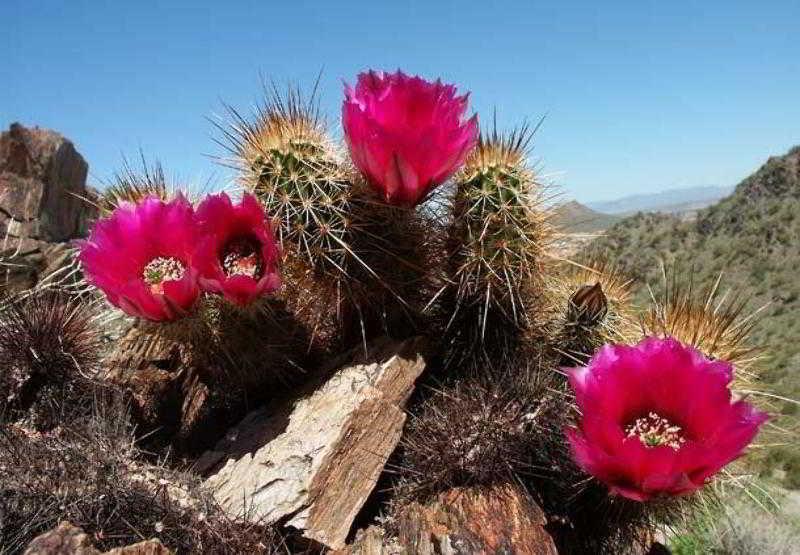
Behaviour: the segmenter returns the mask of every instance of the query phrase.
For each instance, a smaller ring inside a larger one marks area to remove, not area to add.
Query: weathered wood
[[[498,553],[520,555],[554,555],[558,553],[551,537],[544,528],[546,521],[543,511],[522,491],[509,485],[481,488],[456,488],[440,494],[435,500],[427,504],[411,503],[400,512],[397,523],[398,533],[397,541],[407,552],[417,555],[482,555]]]
[[[342,548],[357,514],[374,488],[386,462],[399,441],[406,415],[402,409],[425,365],[422,353],[422,339],[416,338],[398,344],[385,340],[373,346],[364,360],[340,368],[320,383],[313,383],[293,400],[286,400],[252,413],[198,463],[198,469],[216,469],[205,482],[223,508],[233,516],[268,523],[282,522],[301,531],[304,536],[332,549]]]

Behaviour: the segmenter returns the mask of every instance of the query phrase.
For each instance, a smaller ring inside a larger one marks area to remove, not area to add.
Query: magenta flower
[[[460,166],[476,143],[478,134],[477,115],[464,122],[464,116],[468,102],[468,95],[456,96],[456,86],[443,84],[439,79],[434,84],[419,77],[410,77],[399,71],[393,74],[371,71],[359,75],[355,89],[346,84],[342,121],[352,159],[371,185],[391,204],[410,206],[418,205],[432,189],[446,181]]]
[[[193,206],[181,195],[168,203],[155,197],[147,197],[137,204],[123,203],[108,217],[98,220],[94,225],[87,240],[78,242],[80,250],[79,258],[87,280],[105,293],[109,301],[130,315],[153,321],[166,321],[178,319],[190,312],[200,292],[196,272],[192,266],[192,255],[196,239],[196,229]]]
[[[728,385],[732,378],[732,365],[726,362],[709,360],[696,350],[673,339],[647,338],[635,346],[604,346],[584,368],[569,369],[569,378],[582,414],[579,429],[571,428],[567,432],[574,459],[580,467],[606,484],[613,492],[637,501],[644,501],[656,496],[671,496],[687,494],[698,489],[724,466],[739,457],[767,419],[767,415],[742,400],[732,400]]]
[[[233,205],[227,194],[208,195],[197,209],[197,218],[202,238],[195,257],[195,264],[199,271],[201,286],[206,290],[221,294],[230,301],[241,306],[248,305],[260,296],[274,292],[280,287],[280,279],[277,267],[279,251],[262,207],[253,195],[246,193],[239,205]]]

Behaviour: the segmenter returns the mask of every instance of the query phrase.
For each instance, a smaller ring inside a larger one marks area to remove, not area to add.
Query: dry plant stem
[[[0,525],[0,551],[19,552],[37,535],[55,527],[61,520],[67,520],[85,530],[98,548],[103,550],[138,542],[145,538],[158,537],[167,547],[180,553],[278,553],[282,542],[274,529],[235,521],[225,516],[192,476],[140,461],[122,405],[114,402],[98,404],[93,415],[46,434],[38,434],[24,428],[4,426],[0,429],[0,464],[8,470],[0,478],[2,518]]]

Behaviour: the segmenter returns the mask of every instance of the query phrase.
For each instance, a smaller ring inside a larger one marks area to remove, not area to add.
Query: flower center
[[[163,284],[168,281],[175,281],[179,280],[183,277],[185,270],[184,264],[179,260],[173,257],[157,257],[149,262],[144,268],[143,273],[143,278],[146,284],[150,286],[151,292],[158,294],[163,294]]]
[[[654,412],[650,412],[646,417],[639,418],[624,429],[628,437],[638,437],[643,444],[647,447],[654,447],[666,445],[676,450],[686,441],[681,433],[681,428],[673,424],[668,420],[660,416]]]
[[[221,260],[224,271],[227,276],[231,276],[242,275],[257,279],[261,277],[263,271],[263,267],[260,251],[260,245],[258,241],[252,238],[238,238],[228,243],[222,251]]]

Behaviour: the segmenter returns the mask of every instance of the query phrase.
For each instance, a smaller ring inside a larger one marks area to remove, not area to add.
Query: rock
[[[353,543],[340,550],[331,553],[331,555],[406,555],[407,551],[397,544],[396,541],[386,539],[383,529],[376,526],[370,526],[363,530],[359,530]]]
[[[305,537],[332,549],[342,549],[355,518],[375,486],[387,460],[397,445],[406,417],[403,408],[425,366],[421,337],[398,343],[383,339],[372,346],[367,357],[338,369],[325,380],[311,384],[294,399],[271,405],[250,414],[217,445],[214,451],[206,453],[199,462],[198,469],[214,469],[206,482],[220,504],[230,515],[268,524],[281,522],[302,532]]]
[[[103,555],[171,555],[172,551],[168,549],[157,539],[152,539],[127,546],[110,550],[103,553]]]
[[[24,555],[100,555],[100,551],[94,548],[88,535],[81,529],[66,521],[62,521],[56,528],[37,537],[30,543],[24,552]]]
[[[95,195],[86,185],[88,165],[69,140],[55,132],[38,128],[26,128],[16,123],[0,135],[0,255],[0,266],[4,275],[0,279],[12,292],[31,288],[48,275],[62,283],[77,283],[79,276],[73,255],[73,248],[65,242],[84,235],[87,231],[88,223],[98,213],[89,199]]]
[[[56,528],[37,537],[30,543],[24,552],[24,555],[171,555],[172,551],[168,549],[157,539],[153,539],[122,547],[112,549],[108,551],[102,552],[95,548],[90,538],[81,528],[77,527],[66,521],[62,521]]]
[[[86,186],[88,164],[76,150],[71,142],[56,132],[37,128],[26,128],[14,122],[7,132],[0,134],[0,219],[4,232],[14,236],[52,242],[66,241],[85,234],[88,220],[95,213],[86,199],[91,195]]]
[[[456,488],[440,494],[435,500],[426,504],[412,503],[401,510],[397,518],[398,541],[408,553],[419,555],[480,555],[492,553],[523,555],[558,555],[552,539],[544,527],[546,521],[544,513],[525,493],[510,485],[478,488]]]

